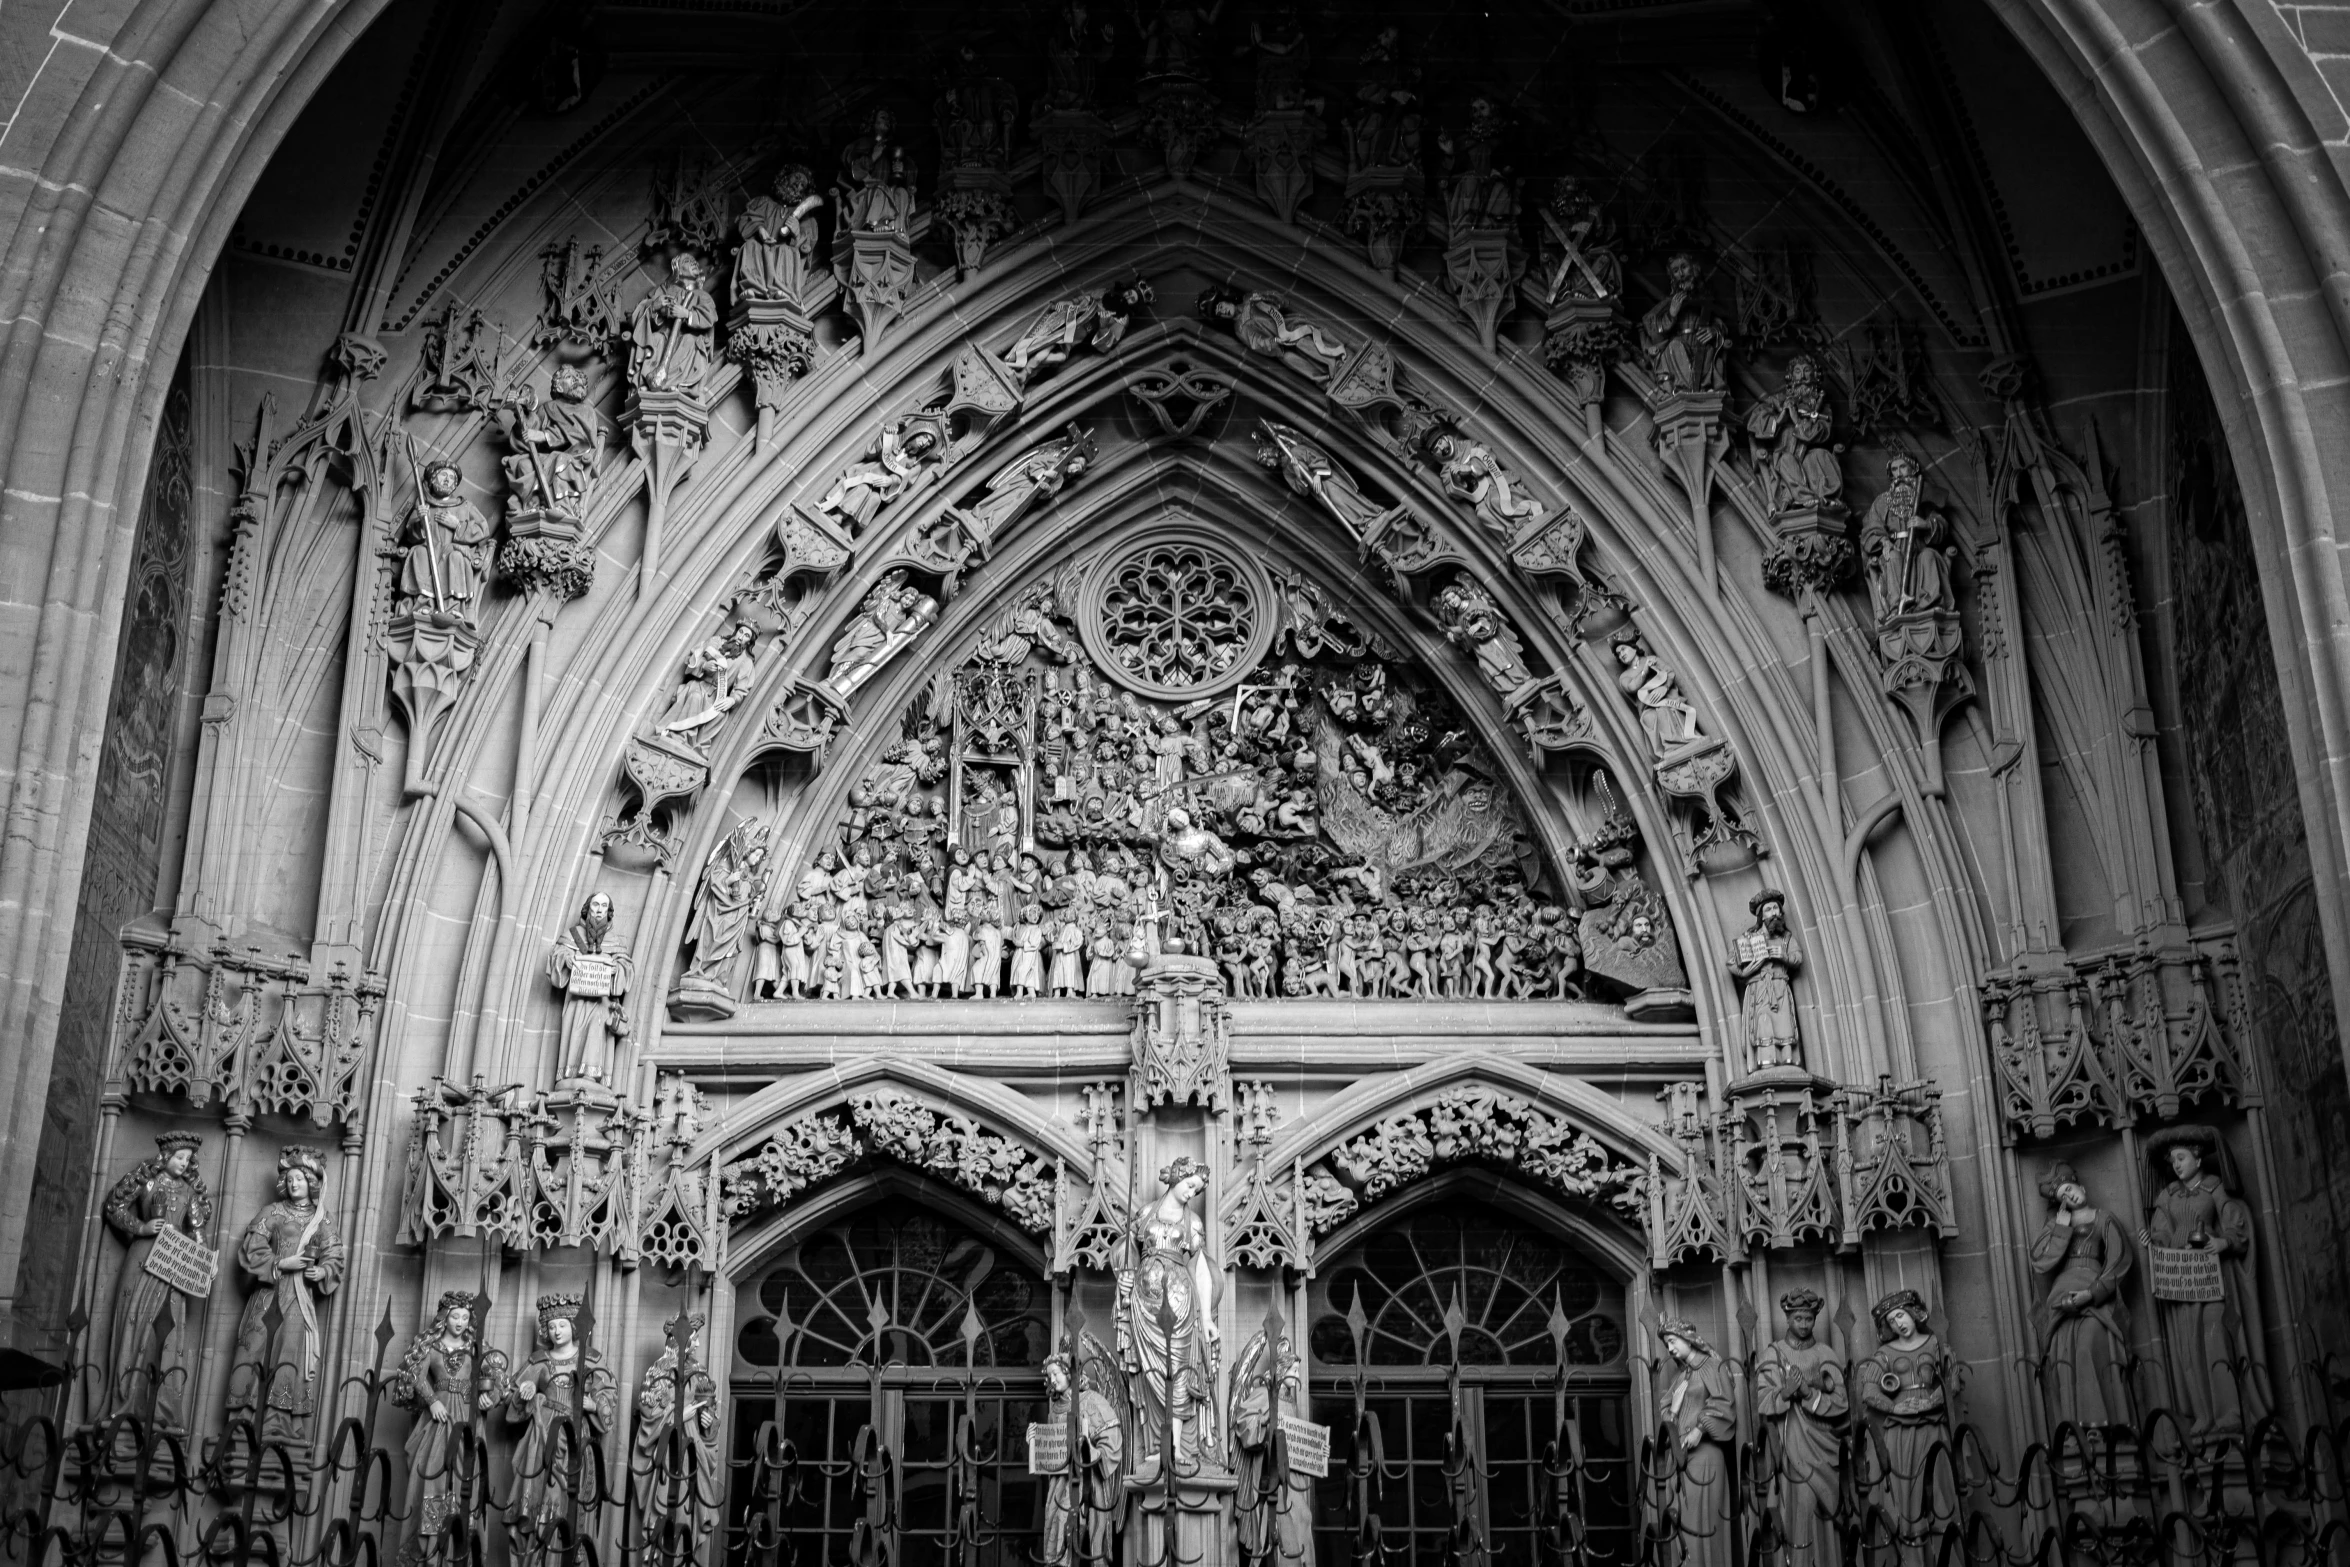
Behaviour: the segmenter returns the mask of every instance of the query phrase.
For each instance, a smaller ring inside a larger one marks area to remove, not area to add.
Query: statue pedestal
[[[1125,1561],[1133,1567],[1239,1567],[1233,1507],[1238,1479],[1226,1470],[1204,1466],[1194,1473],[1176,1473],[1170,1498],[1168,1483],[1158,1475],[1156,1458],[1145,1457],[1127,1483],[1131,1510],[1125,1537]]]

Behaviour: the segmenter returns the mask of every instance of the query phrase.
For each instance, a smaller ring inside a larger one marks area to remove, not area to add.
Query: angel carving
[[[1013,460],[988,480],[982,497],[955,512],[984,559],[994,541],[1032,511],[1047,504],[1087,471],[1098,453],[1091,433],[1073,422],[1062,437],[1039,446]]]
[[[1049,304],[1002,355],[1003,364],[1019,378],[1023,389],[1037,382],[1085,348],[1102,355],[1113,351],[1122,340],[1133,316],[1156,296],[1148,280],[1138,277],[1098,294],[1081,294]]]
[[[1446,492],[1471,505],[1483,526],[1508,539],[1528,524],[1539,523],[1547,513],[1545,507],[1529,495],[1501,466],[1488,447],[1452,430],[1440,430],[1430,439],[1429,450],[1438,465],[1438,478]]]

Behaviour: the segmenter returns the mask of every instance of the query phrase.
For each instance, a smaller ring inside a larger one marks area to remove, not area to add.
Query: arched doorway
[[[1563,1511],[1580,1517],[1598,1559],[1628,1559],[1631,1541],[1628,1323],[1624,1283],[1597,1259],[1516,1216],[1473,1201],[1451,1200],[1421,1208],[1353,1242],[1322,1268],[1308,1290],[1314,1407],[1334,1431],[1331,1474],[1316,1485],[1316,1557],[1326,1563],[1353,1559],[1357,1515],[1348,1470],[1373,1439],[1367,1425],[1351,1431],[1357,1407],[1376,1424],[1387,1473],[1378,1507],[1388,1549],[1430,1566],[1448,1560],[1448,1536],[1468,1516],[1493,1567],[1532,1567],[1548,1558],[1541,1537]]]
[[[1050,1344],[1050,1289],[1031,1259],[914,1197],[896,1193],[812,1227],[739,1287],[731,1372],[737,1516],[759,1502],[743,1492],[763,1427],[777,1421],[800,1462],[778,1519],[801,1562],[848,1561],[860,1520],[888,1536],[889,1560],[903,1567],[1019,1567],[1034,1533],[1042,1492],[1026,1471],[1026,1424],[1044,1416],[1041,1363]],[[881,1487],[858,1473],[875,1444],[894,1455],[895,1478]],[[955,1542],[966,1504],[977,1505],[977,1555],[967,1555]]]

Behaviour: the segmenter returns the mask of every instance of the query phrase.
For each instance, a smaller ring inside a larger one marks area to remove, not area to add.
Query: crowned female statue
[[[514,1535],[512,1557],[521,1561],[550,1526],[566,1515],[569,1490],[578,1488],[583,1508],[595,1499],[588,1477],[598,1472],[617,1410],[616,1384],[599,1351],[578,1341],[577,1324],[582,1299],[576,1294],[547,1294],[536,1301],[537,1333],[533,1351],[506,1393],[506,1420],[526,1425],[513,1457],[514,1488],[508,1515]]]
[[[493,1409],[503,1395],[504,1354],[480,1349],[473,1321],[478,1297],[466,1290],[444,1291],[432,1320],[404,1354],[392,1387],[393,1402],[416,1416],[405,1446],[409,1477],[409,1511],[416,1521],[416,1536],[401,1558],[408,1563],[436,1559],[450,1517],[465,1507],[467,1485],[481,1477],[469,1458],[468,1439],[473,1412]]]

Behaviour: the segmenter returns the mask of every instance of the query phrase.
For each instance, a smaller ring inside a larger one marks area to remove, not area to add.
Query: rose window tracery
[[[1090,608],[1082,626],[1091,652],[1111,675],[1143,695],[1164,699],[1201,696],[1225,689],[1241,680],[1263,658],[1278,619],[1269,584],[1254,564],[1229,552],[1211,540],[1178,528],[1172,537],[1162,532],[1105,558],[1092,577]]]

